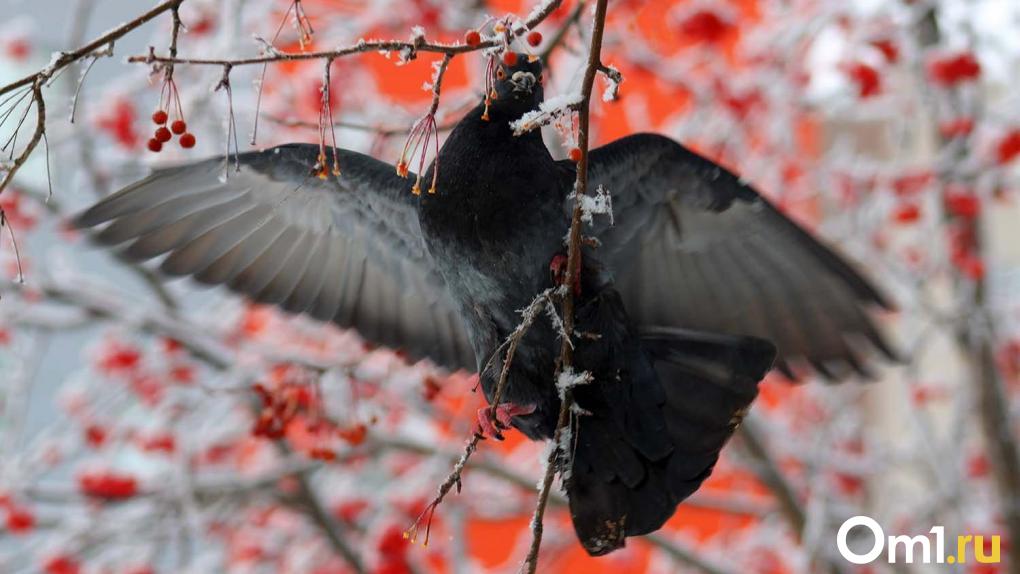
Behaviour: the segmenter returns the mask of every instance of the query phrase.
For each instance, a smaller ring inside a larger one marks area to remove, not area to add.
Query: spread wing
[[[159,268],[170,275],[189,275],[206,284],[222,284],[257,301],[355,329],[369,341],[405,351],[411,358],[428,358],[442,366],[475,370],[477,365],[464,328],[441,279],[435,272],[421,234],[410,184],[395,174],[391,166],[355,152],[339,150],[342,175],[322,180],[313,173],[318,154],[318,146],[295,144],[239,155],[240,171],[226,170],[222,158],[157,171],[145,179],[111,195],[77,217],[76,225],[84,228],[107,224],[94,235],[102,244],[123,246],[123,256],[140,261],[166,254]]]
[[[779,349],[777,367],[791,377],[790,361],[805,360],[824,375],[835,379],[853,370],[867,375],[860,353],[870,344],[891,358],[895,356],[866,313],[869,307],[891,308],[889,302],[847,262],[784,215],[733,174],[666,137],[640,133],[591,151],[589,175],[592,187],[602,185],[611,193],[615,225],[610,225],[607,218],[597,216],[595,234],[603,242],[597,256],[608,264],[632,317],[642,326],[665,326],[761,337],[772,341]]]

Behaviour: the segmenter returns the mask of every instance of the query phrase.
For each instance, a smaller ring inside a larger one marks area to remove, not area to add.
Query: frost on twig
[[[260,49],[259,53],[263,55],[272,56],[281,56],[285,54],[272,43],[276,40],[268,40],[257,34],[252,37]]]
[[[594,195],[581,195],[579,199],[581,203],[581,221],[589,225],[593,224],[595,215],[607,215],[611,226],[615,224],[612,203],[612,197],[609,191],[602,185],[598,185]],[[574,200],[576,195],[576,191],[567,196],[569,200]]]
[[[623,77],[619,70],[613,66],[609,65],[601,65],[599,69],[607,78],[607,84],[602,96],[602,101],[607,102],[611,102],[616,101],[619,97],[620,85],[623,81]]]
[[[567,367],[562,370],[557,378],[556,385],[558,394],[561,400],[564,400],[567,392],[577,386],[591,383],[593,380],[592,374],[586,371],[576,372],[570,367]]]
[[[419,25],[417,25],[412,27],[411,40],[413,44],[417,45],[425,42],[425,28]]]
[[[583,99],[582,94],[567,94],[548,99],[540,104],[539,110],[528,112],[523,115],[517,120],[511,121],[510,124],[515,136],[519,136],[538,128],[549,124],[561,117],[577,110]]]

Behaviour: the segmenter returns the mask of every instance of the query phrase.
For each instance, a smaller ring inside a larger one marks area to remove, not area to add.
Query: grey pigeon
[[[893,357],[866,311],[891,305],[850,265],[786,217],[732,173],[663,136],[638,133],[590,152],[590,188],[602,187],[611,194],[613,216],[597,215],[584,231],[599,243],[585,248],[577,291],[575,368],[593,379],[572,391],[581,412],[573,422],[573,452],[565,483],[576,533],[587,552],[600,556],[624,545],[626,537],[656,531],[709,475],[722,449],[756,395],[758,383],[773,365],[789,374],[792,363],[805,362],[832,378],[864,369],[865,342]],[[553,160],[537,130],[515,137],[509,124],[543,101],[541,64],[519,53],[516,65],[499,64],[493,73],[496,96],[487,112],[481,103],[458,123],[439,152],[436,193],[412,194],[412,178],[399,178],[391,165],[355,152],[339,149],[340,176],[317,177],[318,145],[294,144],[239,155],[240,171],[225,178],[222,158],[161,170],[97,203],[77,218],[78,227],[100,227],[94,237],[138,261],[165,255],[159,268],[169,275],[189,275],[203,283],[222,284],[257,301],[355,329],[368,341],[400,349],[413,359],[426,358],[443,367],[480,372],[482,390],[490,401],[502,363],[501,344],[522,320],[519,311],[560,280],[575,177],[574,162]],[[552,437],[560,402],[555,380],[560,336],[550,321],[537,320],[522,341],[511,368],[503,404],[494,406],[496,418],[537,440]]]

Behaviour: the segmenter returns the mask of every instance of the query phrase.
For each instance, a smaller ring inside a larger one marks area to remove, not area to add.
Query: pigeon
[[[657,531],[708,476],[758,392],[758,384],[773,367],[792,377],[801,364],[835,380],[854,372],[867,376],[871,355],[896,356],[873,322],[872,312],[893,305],[849,263],[787,217],[733,173],[662,135],[633,134],[589,152],[589,183],[611,203],[611,213],[591,213],[576,283],[563,286],[576,163],[552,157],[538,129],[516,136],[510,124],[543,103],[542,62],[521,53],[495,64],[490,95],[456,125],[421,179],[435,182],[434,189],[419,192],[412,173],[397,174],[390,164],[337,147],[338,173],[321,170],[320,145],[290,144],[240,155],[225,177],[223,157],[162,169],[98,202],[77,217],[75,224],[132,261],[158,258],[162,272],[228,288],[251,299],[355,330],[368,341],[400,350],[413,360],[426,359],[445,369],[475,371],[490,402],[506,359],[504,344],[522,322],[521,311],[549,290],[573,289],[576,303],[571,390],[575,405],[569,430],[570,450],[562,475],[576,535],[589,555],[602,555],[624,546],[627,538]],[[494,438],[511,425],[535,441],[554,437],[564,384],[558,361],[563,322],[536,318],[520,338],[501,403],[479,411],[479,430]]]

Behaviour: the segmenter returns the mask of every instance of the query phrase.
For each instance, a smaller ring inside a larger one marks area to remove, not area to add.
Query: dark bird
[[[576,533],[587,552],[600,556],[624,545],[625,538],[656,531],[710,474],[721,450],[757,394],[759,382],[773,365],[787,374],[795,362],[806,362],[835,379],[851,371],[866,373],[863,342],[893,356],[866,313],[869,307],[889,307],[889,303],[849,264],[786,217],[732,173],[663,136],[638,133],[590,152],[590,186],[610,193],[613,216],[596,215],[584,232],[598,241],[584,249],[577,291],[575,370],[589,373],[592,381],[572,389],[579,411],[573,426],[573,451],[565,482]],[[238,156],[240,170],[224,177],[223,158],[163,169],[99,202],[77,218],[78,227],[101,226],[94,238],[139,261],[164,255],[159,269],[170,275],[189,275],[206,284],[222,284],[257,301],[355,329],[365,338],[450,369],[475,370],[490,401],[504,360],[500,346],[521,322],[520,310],[560,280],[576,164],[553,159],[537,129],[516,137],[509,124],[543,102],[542,66],[521,53],[513,66],[501,62],[494,71],[495,98],[487,112],[481,103],[458,123],[439,152],[435,193],[412,194],[411,178],[398,177],[391,165],[353,151],[338,150],[341,175],[317,176],[318,145],[291,144]],[[560,334],[550,321],[537,320],[522,339],[511,366],[503,404],[493,406],[496,418],[537,440],[553,437],[560,403],[555,376]],[[499,428],[480,415],[483,429],[498,435]],[[434,163],[422,180],[431,181]]]

